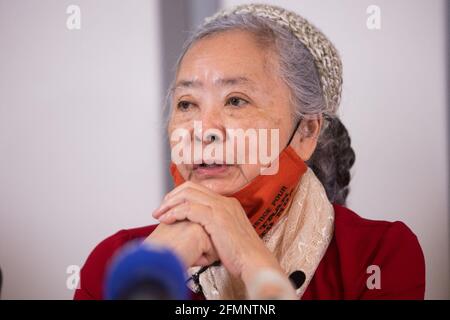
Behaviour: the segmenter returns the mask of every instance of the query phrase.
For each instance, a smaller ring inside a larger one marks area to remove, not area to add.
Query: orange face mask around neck
[[[230,196],[235,198],[239,201],[256,231],[261,238],[275,225],[282,216],[287,206],[289,205],[295,190],[302,176],[307,171],[307,166],[291,146],[287,146],[280,154],[278,158],[278,170],[276,174],[272,175],[259,175],[243,188]],[[186,182],[174,163],[171,163],[170,169],[173,180],[176,187]]]

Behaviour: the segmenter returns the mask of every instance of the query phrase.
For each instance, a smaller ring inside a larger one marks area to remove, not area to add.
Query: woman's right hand
[[[144,243],[152,243],[163,246],[172,250],[183,262],[186,267],[210,265],[219,259],[210,238],[201,225],[188,221],[180,221],[169,225],[161,222],[156,228],[144,241]]]

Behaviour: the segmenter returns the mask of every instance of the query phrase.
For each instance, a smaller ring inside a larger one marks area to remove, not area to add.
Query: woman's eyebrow
[[[220,78],[214,81],[216,85],[225,86],[229,86],[240,85],[245,84],[243,85],[248,85],[253,86],[254,82],[246,77],[244,76],[237,76],[239,77]]]
[[[214,84],[218,86],[228,86],[243,85],[247,85],[253,88],[255,83],[247,77],[243,76],[239,76],[237,77],[219,78],[214,81]],[[173,91],[177,89],[188,88],[199,88],[203,87],[203,83],[198,80],[189,80],[181,79],[173,86],[171,90]]]

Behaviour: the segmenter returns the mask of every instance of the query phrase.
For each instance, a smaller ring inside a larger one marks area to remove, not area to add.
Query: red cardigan
[[[423,299],[425,288],[425,268],[424,257],[417,238],[407,226],[401,222],[376,221],[364,219],[345,207],[334,205],[335,215],[335,225],[334,234],[330,244],[302,298],[306,300],[315,299]],[[101,242],[91,253],[81,271],[80,288],[76,290],[74,299],[103,299],[103,285],[106,267],[112,255],[126,243],[134,239],[146,237],[155,229],[156,225],[120,231]],[[366,283],[373,271],[366,271],[370,265],[380,266],[380,289],[369,289]],[[200,299],[204,297],[192,294],[194,299]]]

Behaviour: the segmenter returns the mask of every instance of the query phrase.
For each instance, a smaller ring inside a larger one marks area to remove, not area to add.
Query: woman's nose
[[[205,132],[203,136],[204,140],[203,140],[205,144],[216,143],[217,143],[221,142],[222,138],[221,137],[217,132],[213,132],[209,130],[208,132]]]
[[[198,119],[199,123],[196,124],[197,131],[194,127],[194,137],[197,141],[201,141],[205,144],[216,143],[221,143],[225,134],[225,128],[222,117],[219,112],[215,111],[207,111],[202,113],[201,119]]]

